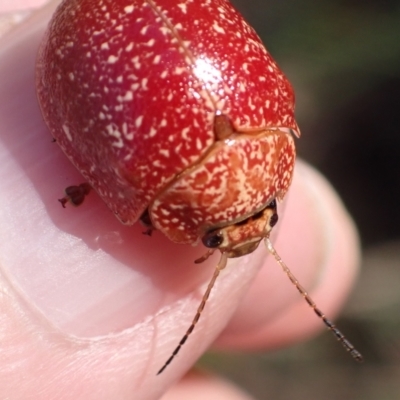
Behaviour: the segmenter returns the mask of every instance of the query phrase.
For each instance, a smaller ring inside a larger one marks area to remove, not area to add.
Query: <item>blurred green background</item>
[[[338,322],[339,326],[362,352],[367,360],[361,365],[354,363],[328,332],[310,342],[274,353],[262,354],[208,354],[200,364],[229,378],[245,389],[257,399],[309,399],[400,400],[400,135],[400,0],[230,0],[256,30],[295,88],[297,101],[296,114],[303,136],[297,143],[299,156],[316,166],[331,182],[339,193],[359,227],[363,248],[363,263],[359,282]]]

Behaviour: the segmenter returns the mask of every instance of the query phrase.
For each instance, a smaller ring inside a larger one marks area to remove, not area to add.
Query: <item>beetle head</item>
[[[220,228],[210,230],[202,237],[202,241],[205,246],[211,249],[218,249],[229,258],[241,257],[254,251],[258,246],[261,240],[268,237],[273,227],[277,223],[278,219],[276,200],[272,200],[265,208],[245,219],[230,225]]]

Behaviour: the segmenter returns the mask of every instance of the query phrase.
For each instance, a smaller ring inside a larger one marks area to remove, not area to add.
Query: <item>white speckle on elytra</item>
[[[150,47],[154,46],[155,42],[155,39],[154,38],[150,39],[147,43],[144,43],[145,46]]]
[[[104,113],[102,112],[100,112],[98,116],[100,120],[104,120],[106,117]]]
[[[124,102],[133,100],[133,95],[132,91],[127,91],[124,96],[117,96],[117,101],[120,102]]]
[[[169,158],[170,154],[169,150],[165,149],[160,149],[159,152],[159,154],[167,158]]]
[[[140,116],[136,118],[135,123],[136,128],[139,128],[142,124],[143,120],[143,116]]]
[[[123,81],[123,76],[121,75],[117,77],[116,80],[117,83],[122,83]]]
[[[257,107],[253,104],[252,99],[250,96],[248,99],[248,105],[249,107],[253,112],[256,108]]]
[[[133,42],[131,42],[126,46],[125,51],[126,51],[128,52],[132,50],[134,45]]]
[[[133,12],[134,8],[134,6],[133,5],[129,5],[125,7],[124,8],[125,13],[129,14]]]
[[[110,55],[107,60],[107,61],[109,64],[113,64],[117,62],[118,61],[118,57],[114,56],[115,55]]]
[[[180,75],[182,74],[186,71],[186,67],[176,67],[174,71],[175,76],[176,75]]]
[[[178,23],[173,27],[177,30],[184,28],[183,27],[181,23]]]
[[[170,215],[170,211],[169,211],[165,209],[161,208],[160,210],[161,214],[165,215],[163,216],[168,216]]]
[[[196,148],[197,150],[201,150],[203,146],[202,145],[201,140],[198,138],[196,138]]]
[[[229,62],[226,60],[224,60],[221,64],[221,70],[226,70],[229,66]]]
[[[86,54],[86,57],[89,58],[91,57],[91,53],[89,50]]]
[[[189,139],[188,138],[188,132],[191,130],[189,129],[191,128],[188,127],[184,128],[181,132],[182,138],[185,140]]]
[[[153,64],[159,64],[161,59],[161,56],[160,55],[156,55],[153,60]]]
[[[142,35],[146,35],[147,29],[148,31],[149,26],[146,26],[142,28],[140,32]]]
[[[74,42],[70,41],[66,43],[66,47],[73,47],[74,46]]]
[[[143,90],[148,90],[147,84],[148,82],[148,78],[143,78],[141,82],[141,86]]]
[[[105,42],[101,44],[101,49],[104,50],[108,50],[110,49],[109,44],[108,42]]]
[[[121,132],[117,129],[114,129],[114,128],[113,124],[109,124],[106,128],[109,135],[117,139],[117,141],[114,141],[112,144],[113,147],[122,148],[123,146],[123,141],[121,136]]]
[[[123,31],[123,25],[118,25],[115,29],[120,32]]]
[[[152,127],[150,130],[149,135],[149,137],[154,137],[157,133],[157,129],[156,129]]]
[[[176,154],[180,154],[181,150],[181,149],[183,145],[181,142],[180,144],[178,144],[175,148],[175,152]]]
[[[122,111],[123,111],[124,107],[121,103],[120,105],[114,107],[115,111],[119,112]]]
[[[122,127],[123,133],[127,141],[128,140],[132,140],[134,136],[134,132],[128,133],[128,128],[127,123],[123,123]]]
[[[268,110],[270,106],[270,100],[266,100],[265,105]]]
[[[177,5],[181,10],[183,14],[187,14],[187,7],[186,3],[181,3]]]
[[[180,204],[176,204],[172,203],[169,205],[170,209],[175,210],[181,210],[185,208],[185,205]]]
[[[56,75],[58,80],[61,80],[62,77],[61,74],[57,73],[57,75]]]
[[[62,127],[65,134],[67,138],[70,142],[72,142],[72,138],[69,127],[68,126],[64,124]]]
[[[220,26],[218,24],[215,20],[213,24],[213,29],[218,33],[224,34],[225,32],[225,30]]]
[[[134,91],[138,90],[140,88],[140,84],[138,83],[133,84],[131,85],[131,89]]]
[[[161,78],[164,79],[168,76],[168,71],[166,70],[164,70],[160,75]]]
[[[68,75],[70,80],[73,81],[74,81],[75,77],[73,73],[71,71]]]
[[[160,32],[165,36],[167,36],[169,34],[170,30],[171,29],[162,26],[160,27],[159,28]]]
[[[162,119],[159,126],[162,127],[166,127],[167,125],[167,120],[166,119]]]
[[[136,69],[140,69],[141,68],[141,64],[139,60],[139,56],[134,56],[136,57],[132,58],[132,60],[131,60],[133,64]]]
[[[110,124],[106,126],[106,129],[107,131],[110,136],[114,135],[114,130],[115,132],[113,124]]]
[[[119,137],[117,142],[113,142],[112,145],[113,147],[122,148],[123,148],[124,144],[122,139],[120,138]],[[111,195],[110,197],[112,197]]]

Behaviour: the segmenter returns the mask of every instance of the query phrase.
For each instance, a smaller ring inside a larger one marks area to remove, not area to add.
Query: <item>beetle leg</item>
[[[148,209],[146,209],[142,214],[139,220],[146,229],[144,232],[141,232],[145,235],[152,236],[152,233],[155,229],[152,223],[149,213]]]
[[[91,187],[89,183],[82,183],[82,184],[75,186],[70,186],[65,189],[65,196],[62,198],[57,200],[61,203],[61,204],[63,208],[66,208],[66,203],[70,203],[75,206],[78,206],[82,204],[86,196],[90,193]]]
[[[199,264],[205,261],[214,253],[215,249],[209,249],[204,255],[194,261],[195,264]]]

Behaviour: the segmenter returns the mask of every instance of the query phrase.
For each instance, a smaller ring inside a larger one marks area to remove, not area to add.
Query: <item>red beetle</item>
[[[140,219],[150,228],[159,230],[176,243],[196,243],[200,238],[210,250],[200,261],[217,248],[223,255],[194,321],[181,343],[161,371],[168,365],[194,327],[216,278],[229,257],[236,257],[253,252],[262,239],[266,239],[271,251],[279,259],[268,239],[271,228],[277,222],[276,199],[282,199],[291,183],[295,159],[295,149],[292,133],[299,137],[299,131],[294,118],[294,94],[291,86],[254,31],[226,0],[65,0],[58,8],[50,24],[39,52],[37,74],[37,92],[44,118],[57,142],[71,161],[122,223],[130,225]],[[69,189],[68,198],[75,202],[70,193],[78,193],[77,203],[81,202],[87,190]],[[350,351],[356,352],[328,320],[330,327]],[[327,321],[308,297],[318,315]]]

